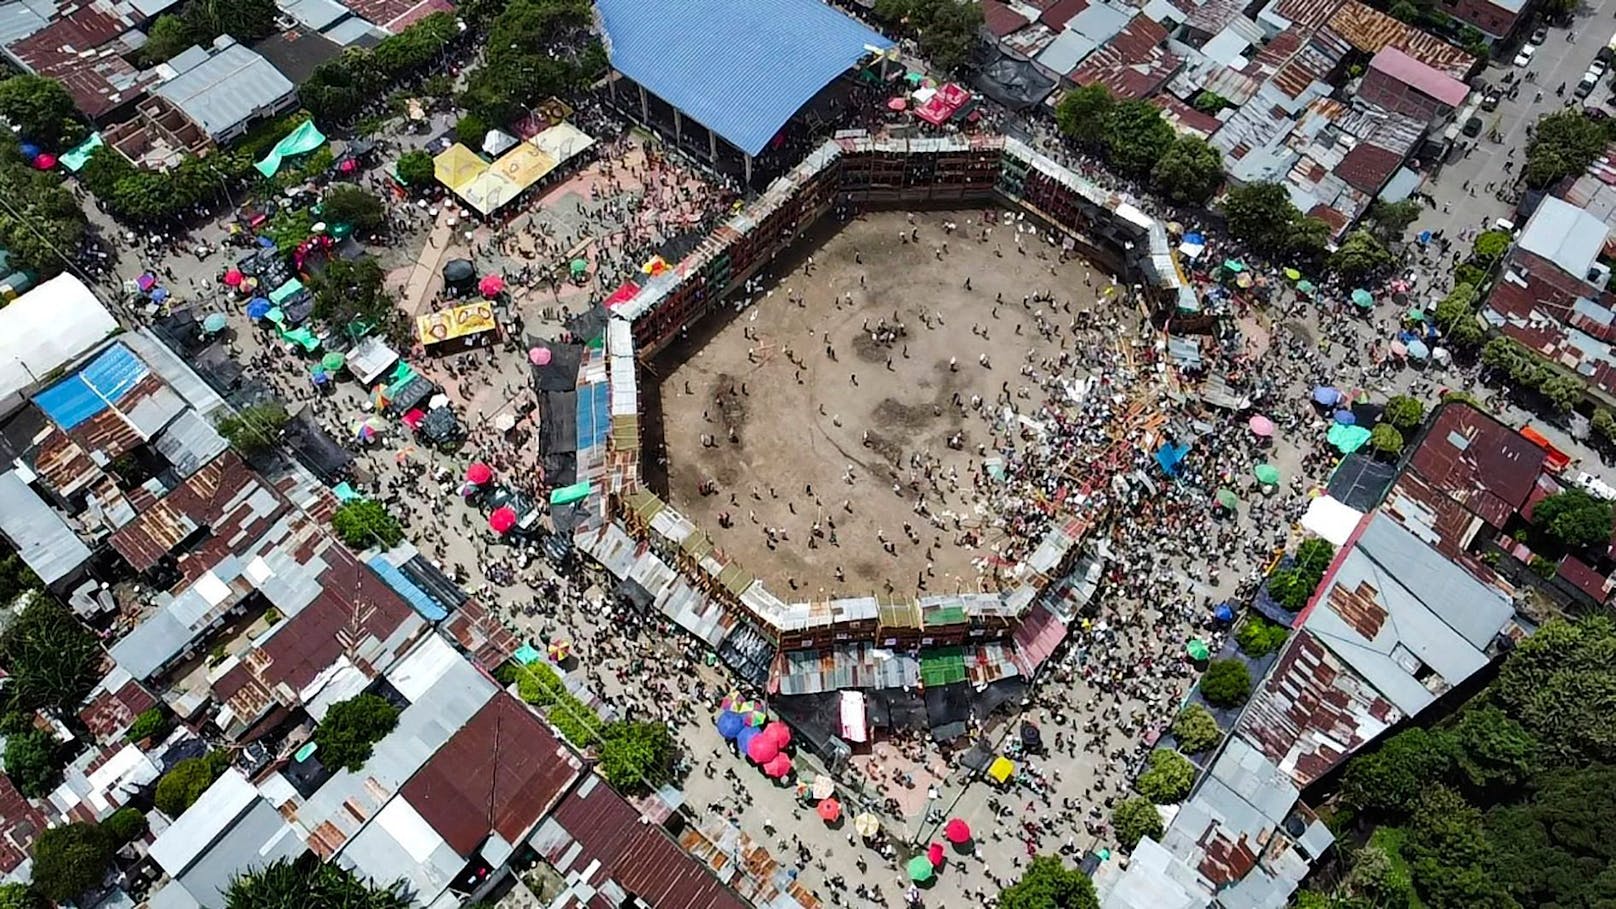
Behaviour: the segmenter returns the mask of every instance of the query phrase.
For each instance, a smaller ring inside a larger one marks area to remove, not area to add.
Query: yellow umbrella
[[[1001,755],[996,757],[987,769],[988,776],[998,783],[1005,783],[1015,770],[1015,764],[1007,758]]]
[[[853,825],[856,832],[863,837],[870,837],[875,835],[879,829],[879,821],[874,814],[867,812],[858,815],[854,818]]]

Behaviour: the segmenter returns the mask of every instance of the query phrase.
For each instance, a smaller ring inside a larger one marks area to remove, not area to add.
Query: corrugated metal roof
[[[296,91],[293,84],[260,55],[246,47],[229,41],[202,60],[154,89],[153,93],[168,100],[212,137],[226,134],[253,118],[276,108]]]
[[[1516,242],[1520,248],[1538,255],[1551,262],[1567,274],[1579,280],[1585,280],[1592,265],[1602,252],[1609,230],[1602,220],[1578,207],[1553,196],[1546,196],[1525,226]]]
[[[1370,67],[1451,107],[1458,107],[1463,103],[1470,90],[1465,84],[1451,75],[1438,70],[1394,47],[1388,46],[1376,53],[1370,62]]]
[[[0,529],[30,569],[48,586],[70,575],[89,559],[91,552],[61,516],[52,509],[20,478],[14,469],[0,475]]]
[[[819,0],[755,0],[740,4],[719,0],[662,0],[653,13],[636,0],[601,0],[596,4],[613,67],[746,153],[759,154],[791,116],[825,86],[867,54],[866,46],[885,50],[892,41]]]

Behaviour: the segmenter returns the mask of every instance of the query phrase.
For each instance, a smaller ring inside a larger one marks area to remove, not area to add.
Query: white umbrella
[[[495,429],[500,432],[506,432],[514,428],[516,421],[516,417],[508,413],[502,413],[496,417],[493,424]]]
[[[812,782],[811,791],[812,796],[816,799],[822,800],[830,797],[834,791],[834,781],[829,777],[823,774],[818,774]]]
[[[438,409],[448,405],[449,400],[446,394],[439,393],[430,398],[428,404],[428,409]]]

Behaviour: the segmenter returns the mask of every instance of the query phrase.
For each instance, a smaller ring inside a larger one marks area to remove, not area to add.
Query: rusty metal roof
[[[508,693],[499,694],[489,701],[414,774],[400,793],[458,854],[469,857],[490,834],[495,834],[515,846],[550,809],[579,776],[583,763],[527,707]]]
[[[112,536],[109,543],[137,571],[149,570],[180,543],[200,530],[208,529],[210,538],[224,545],[199,546],[188,555],[205,572],[221,556],[258,538],[252,530],[274,520],[291,507],[277,495],[233,452],[228,452],[205,465],[174,490]]]
[[[140,682],[122,670],[114,669],[112,675],[104,679],[79,713],[80,719],[98,741],[121,739],[133,721],[140,713],[157,705],[157,700]]]
[[[1348,0],[1328,20],[1327,27],[1362,52],[1373,55],[1387,47],[1392,47],[1440,72],[1463,82],[1477,63],[1477,58],[1458,47],[1356,0]]]
[[[1135,99],[1155,94],[1181,65],[1181,60],[1162,46],[1168,34],[1159,24],[1141,15],[1135,17],[1111,40],[1088,56],[1072,74],[1072,80],[1081,85],[1101,84],[1107,87],[1113,96],[1123,99]]]
[[[97,6],[85,4],[33,34],[9,45],[5,50],[28,71],[60,81],[73,97],[77,107],[93,120],[143,96],[151,78],[141,74],[119,55],[126,49],[114,43],[119,36],[134,27],[135,23],[123,17],[115,17]]]
[[[1372,196],[1378,193],[1404,160],[1402,155],[1366,142],[1360,142],[1349,151],[1333,171],[1352,187]]]
[[[1513,514],[1525,504],[1546,462],[1547,452],[1491,416],[1461,401],[1443,405],[1409,460],[1407,471],[1420,475],[1437,490],[1463,504],[1494,527],[1502,528]]]
[[[48,825],[47,818],[15,789],[9,778],[0,773],[0,873],[9,873],[16,870],[28,856],[37,837]]]
[[[1339,10],[1346,0],[1279,0],[1274,9],[1278,15],[1291,22],[1294,28],[1309,30],[1321,26]]]

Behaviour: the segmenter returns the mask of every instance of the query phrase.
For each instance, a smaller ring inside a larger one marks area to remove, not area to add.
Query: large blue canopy
[[[762,151],[785,123],[822,88],[852,66],[872,48],[889,49],[892,41],[819,0],[597,0],[613,67],[742,151],[755,155]]]

